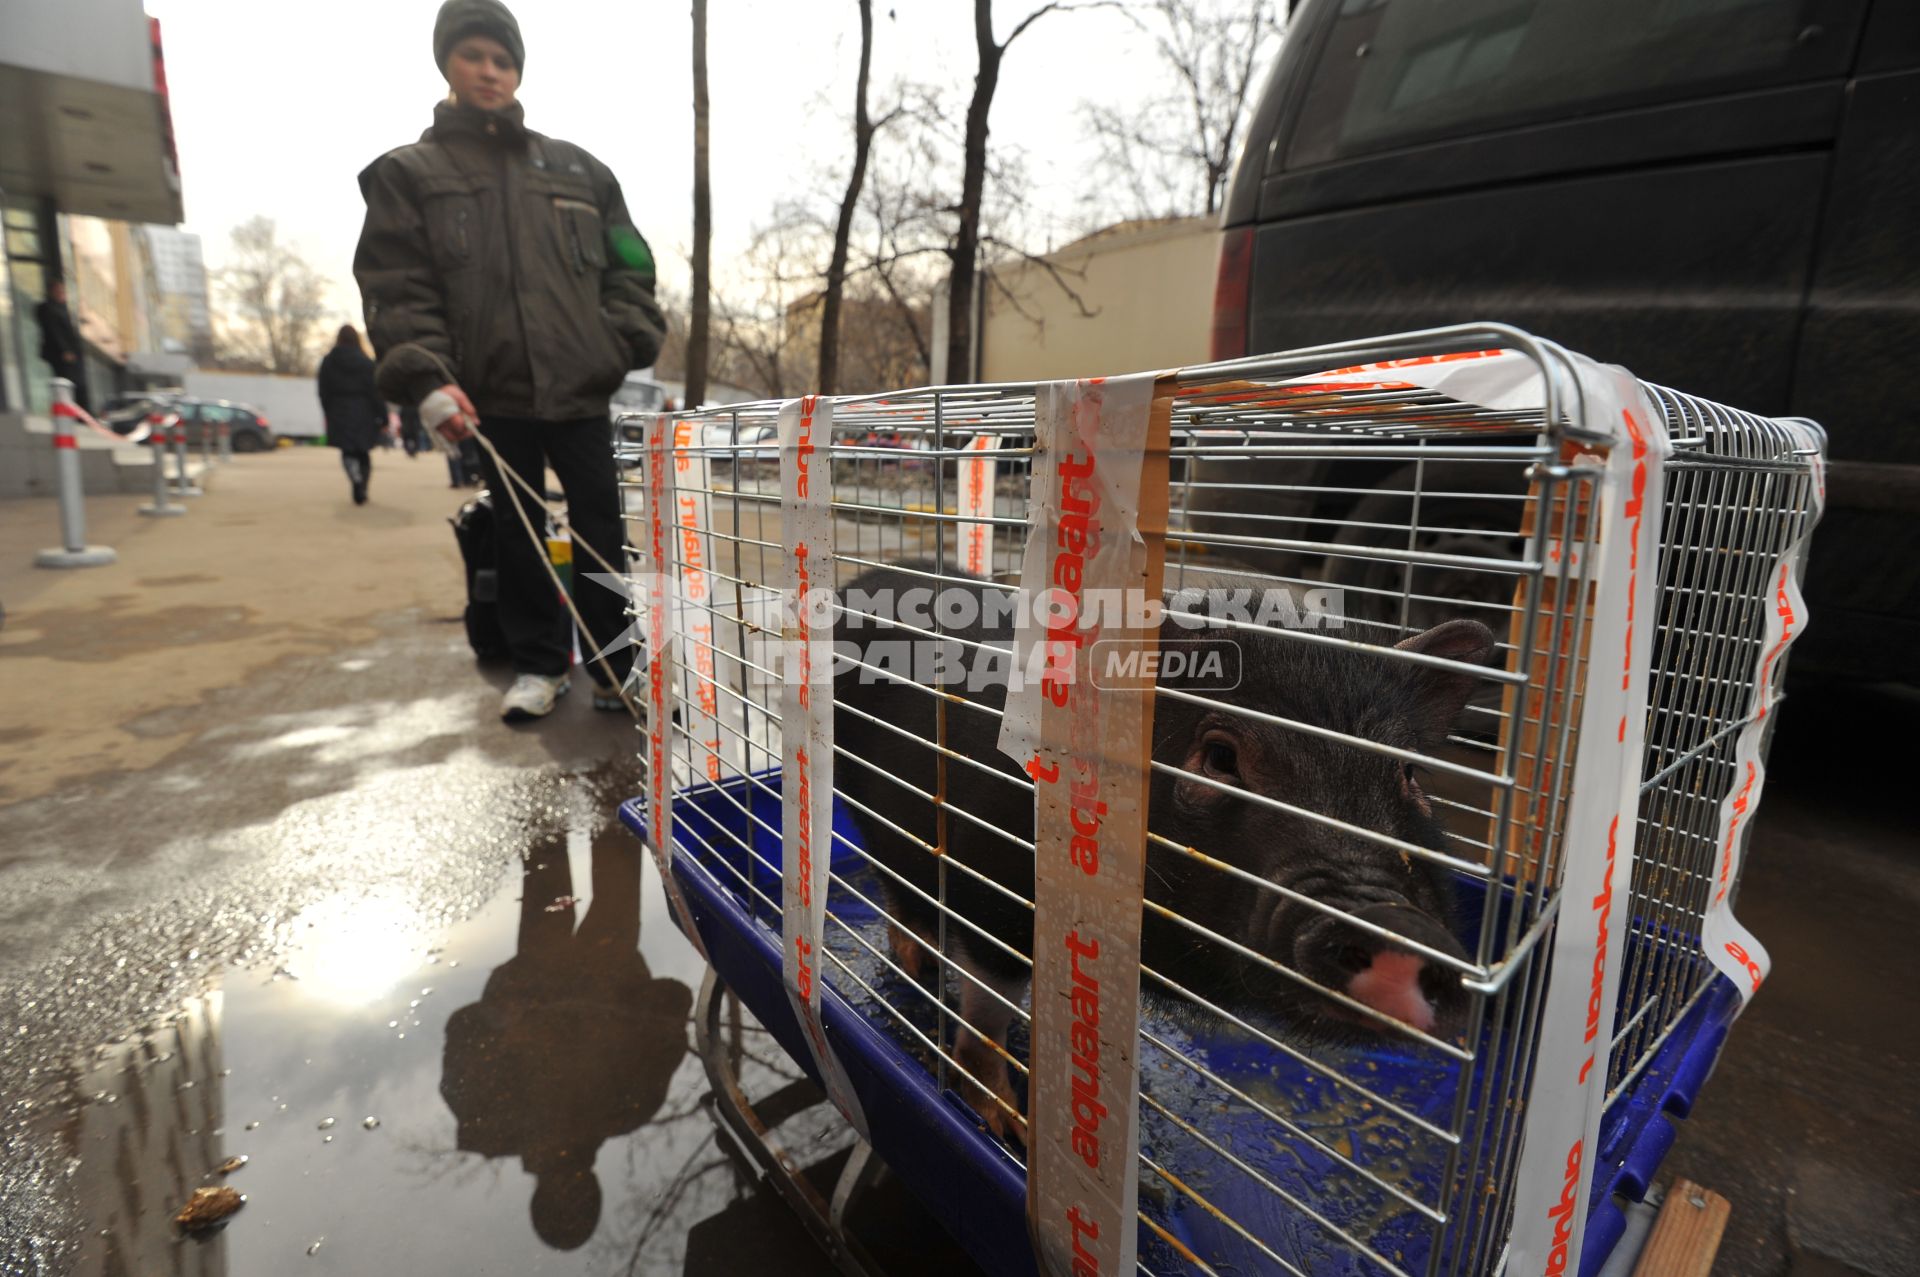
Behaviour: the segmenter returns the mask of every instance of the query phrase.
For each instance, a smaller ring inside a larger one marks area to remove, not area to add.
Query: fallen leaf
[[[175,1217],[176,1224],[185,1231],[192,1232],[204,1231],[224,1222],[244,1205],[245,1198],[233,1188],[223,1186],[215,1188],[201,1188],[196,1190],[189,1201]]]

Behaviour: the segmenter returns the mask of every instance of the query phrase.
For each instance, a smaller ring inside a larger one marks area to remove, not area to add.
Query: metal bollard
[[[148,443],[152,450],[154,477],[154,495],[152,503],[139,507],[138,514],[151,517],[171,517],[184,515],[188,510],[182,505],[172,503],[166,471],[167,450],[166,445],[168,437],[164,416],[156,422],[151,422]]]
[[[177,414],[173,414],[173,423],[171,437],[171,449],[175,465],[175,496],[196,497],[204,495],[203,490],[190,481],[187,470],[186,437],[184,422]]]
[[[213,426],[203,421],[200,449],[204,475],[211,467],[212,463],[212,444]]]
[[[89,546],[86,542],[84,514],[84,496],[75,426],[79,416],[72,395],[72,383],[64,378],[53,379],[53,445],[55,449],[59,507],[63,544],[61,548],[43,550],[36,555],[36,567],[69,568],[109,565],[117,561],[116,551],[105,546]]]
[[[230,422],[221,422],[218,427],[219,437],[219,459],[223,464],[232,461],[231,432]]]

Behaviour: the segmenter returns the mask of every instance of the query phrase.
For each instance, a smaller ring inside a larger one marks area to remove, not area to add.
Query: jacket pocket
[[[576,274],[599,273],[606,265],[605,237],[600,214],[595,206],[584,200],[563,196],[554,196],[552,203],[568,258]]]
[[[476,258],[481,232],[478,213],[478,202],[474,194],[461,192],[440,195],[428,200],[425,219],[434,260],[443,269],[465,266]]]
[[[627,341],[604,311],[597,312],[608,352],[605,378],[595,382],[595,390],[606,389],[609,393],[623,382],[631,362],[631,354]]]

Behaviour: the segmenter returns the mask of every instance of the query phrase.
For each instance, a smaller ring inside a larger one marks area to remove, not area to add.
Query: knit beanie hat
[[[498,41],[510,54],[517,70],[524,71],[524,46],[517,20],[500,0],[444,0],[434,24],[433,41],[437,68],[443,72],[454,45],[469,35],[482,35]]]

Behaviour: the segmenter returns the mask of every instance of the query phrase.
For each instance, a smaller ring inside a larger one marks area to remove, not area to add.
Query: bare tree
[[[227,265],[216,273],[222,305],[221,334],[226,349],[222,359],[278,373],[310,374],[319,326],[327,313],[325,281],[293,247],[279,239],[274,219],[257,215],[231,231],[231,252]]]
[[[665,321],[665,329],[661,347],[654,364],[656,376],[664,379],[684,381],[687,365],[688,325],[684,300],[668,286],[661,284],[656,287],[657,300],[661,307]]]
[[[962,195],[957,211],[958,225],[954,238],[948,304],[947,380],[959,382],[972,376],[972,313],[981,236],[981,212],[986,189],[989,116],[1007,48],[1036,22],[1050,12],[1114,6],[1099,2],[1079,5],[1050,2],[1034,10],[1018,22],[1004,41],[996,41],[993,31],[992,0],[974,0],[974,30],[978,69],[965,120]]]
[[[1266,65],[1283,24],[1271,0],[1149,0],[1145,15],[1127,9],[1127,17],[1152,39],[1174,87],[1144,107],[1132,102],[1123,108],[1091,103],[1082,109],[1100,149],[1100,168],[1109,181],[1126,192],[1130,216],[1147,217],[1216,213],[1223,202],[1258,70]]]
[[[689,329],[685,349],[686,374],[684,395],[688,409],[699,406],[707,395],[710,313],[711,192],[709,174],[709,108],[706,45],[706,0],[692,0],[694,117],[694,220],[691,270],[692,274]]]
[[[835,378],[839,389],[877,390],[907,384],[924,384],[930,371],[932,306],[935,289],[952,254],[955,204],[951,197],[957,135],[941,112],[937,93],[926,86],[903,82],[894,84],[885,98],[893,104],[874,122],[875,144],[862,195],[851,222],[842,319],[838,336],[840,374]],[[848,330],[844,316],[857,306],[861,317],[858,331]],[[887,131],[887,145],[878,145],[882,129]]]
[[[862,268],[877,296],[885,300],[884,312],[892,318],[892,328],[911,346],[915,359],[900,384],[924,383],[931,373],[931,316],[937,278],[936,261],[949,257],[951,240],[941,225],[947,213],[919,179],[919,169],[909,166],[896,180],[880,175],[869,186],[865,214],[871,239]],[[914,157],[910,151],[906,157],[910,165]],[[923,151],[920,158],[931,158]]]
[[[854,125],[854,158],[846,190],[840,204],[822,302],[816,388],[819,394],[835,394],[838,378],[840,316],[853,223],[865,178],[875,126],[869,117],[867,104],[873,37],[871,0],[858,0],[861,29],[861,45],[857,77]]]
[[[795,217],[787,217],[757,231],[747,254],[736,265],[733,281],[714,297],[713,365],[719,378],[764,397],[781,398],[798,391],[812,365],[800,334],[811,329],[806,313],[808,302],[817,299],[818,229]]]
[[[726,282],[715,289],[714,373],[763,394],[813,387],[856,393],[924,382],[927,369],[930,304],[939,262],[951,256],[951,157],[958,134],[945,128],[933,94],[922,86],[899,82],[882,94],[883,108],[867,110],[867,156],[857,192],[832,179],[835,194],[822,189],[781,200],[756,228],[750,250],[731,264]],[[881,146],[882,133],[890,130],[897,141]],[[830,370],[822,347],[833,345]]]

